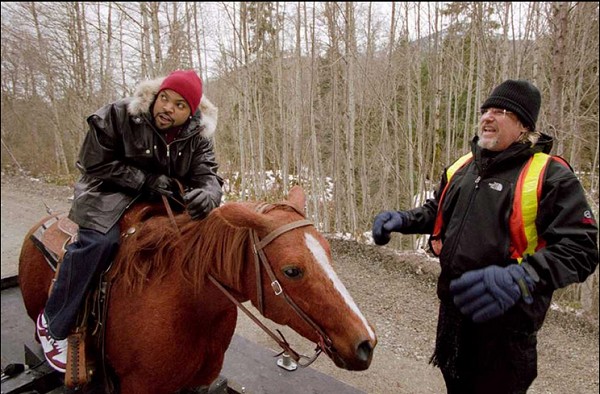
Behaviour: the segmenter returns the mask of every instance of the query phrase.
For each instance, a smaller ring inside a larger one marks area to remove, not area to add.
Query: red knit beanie
[[[170,89],[181,95],[186,101],[190,107],[192,115],[194,114],[200,102],[202,95],[202,82],[194,70],[178,70],[171,73],[164,79],[159,88],[159,92],[166,89]]]

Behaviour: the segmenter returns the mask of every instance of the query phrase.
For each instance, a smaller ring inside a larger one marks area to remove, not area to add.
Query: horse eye
[[[302,270],[297,267],[293,266],[286,266],[282,268],[282,271],[286,276],[287,277],[291,279],[300,279],[303,275],[303,274]]]

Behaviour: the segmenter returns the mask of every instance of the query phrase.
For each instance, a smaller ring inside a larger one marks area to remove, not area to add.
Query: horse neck
[[[195,230],[196,234],[201,233],[188,247],[192,246],[184,258],[191,262],[202,262],[196,266],[202,266],[204,272],[197,272],[198,277],[203,276],[208,280],[209,275],[216,279],[221,284],[235,293],[236,298],[247,300],[247,283],[249,275],[254,276],[247,268],[253,254],[248,229],[240,228],[234,228],[225,224],[223,220],[214,215],[210,215],[203,224],[201,231]],[[192,264],[190,270],[196,265]]]

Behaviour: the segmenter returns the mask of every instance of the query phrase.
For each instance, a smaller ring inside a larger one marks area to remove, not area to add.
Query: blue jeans
[[[48,329],[52,337],[59,340],[67,337],[75,326],[78,313],[83,304],[90,286],[100,273],[108,268],[118,249],[120,238],[119,224],[117,222],[106,234],[86,228],[79,228],[77,241],[67,246],[66,251],[60,269],[44,311],[48,325]]]

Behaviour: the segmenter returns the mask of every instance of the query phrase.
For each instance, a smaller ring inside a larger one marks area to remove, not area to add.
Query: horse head
[[[326,353],[338,367],[350,370],[364,370],[369,367],[377,340],[374,331],[335,272],[329,244],[322,234],[304,217],[305,194],[301,187],[296,186],[291,189],[287,200],[276,204],[227,203],[211,213],[226,221],[232,228],[249,230],[246,256],[241,272],[241,287],[237,290],[250,300],[263,316],[279,324],[288,326],[304,337],[318,344],[318,348]]]

